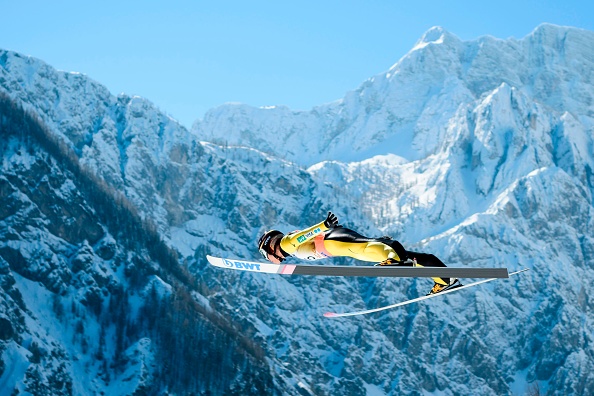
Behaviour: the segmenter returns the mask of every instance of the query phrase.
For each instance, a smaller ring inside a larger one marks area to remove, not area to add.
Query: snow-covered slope
[[[116,395],[200,392],[208,389],[214,393],[241,392],[244,387],[266,393],[274,391],[266,364],[261,363],[253,344],[221,316],[202,307],[189,296],[196,288],[190,277],[178,267],[177,256],[155,237],[154,228],[142,222],[133,207],[112,188],[82,168],[63,145],[56,144],[55,135],[0,94],[1,167],[0,188],[0,388],[0,394],[69,395],[111,394]],[[254,367],[251,372],[240,372],[237,367]]]
[[[127,197],[143,218],[150,220],[200,281],[200,293],[193,296],[206,309],[221,312],[230,324],[261,346],[274,380],[269,388],[285,394],[526,394],[529,390],[552,394],[588,394],[594,392],[593,316],[588,288],[594,280],[593,196],[594,32],[543,24],[525,38],[501,40],[489,37],[464,42],[440,28],[430,29],[407,55],[386,72],[372,78],[339,101],[301,113],[285,108],[256,109],[242,104],[213,109],[188,132],[143,98],[113,97],[103,87],[84,76],[56,71],[40,61],[9,52],[0,52],[0,89],[37,115],[76,151],[81,163]],[[320,315],[330,308],[337,311],[391,304],[429,291],[430,281],[418,280],[277,277],[219,271],[206,267],[204,253],[256,258],[254,242],[261,231],[273,227],[288,231],[321,221],[328,209],[336,211],[343,223],[369,235],[391,234],[413,250],[431,251],[453,266],[502,266],[532,269],[521,276],[421,304],[353,320],[327,320]],[[4,351],[4,361],[14,358],[15,379],[26,365],[26,344],[16,342]],[[144,356],[151,343],[141,340],[126,356]],[[8,245],[8,231],[3,231],[2,244]]]

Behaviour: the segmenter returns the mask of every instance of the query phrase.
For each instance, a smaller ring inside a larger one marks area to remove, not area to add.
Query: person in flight
[[[361,261],[372,262],[379,266],[410,266],[447,267],[444,263],[433,254],[409,251],[404,248],[401,243],[389,237],[371,238],[362,235],[352,230],[339,225],[338,218],[332,212],[328,212],[327,219],[311,227],[286,234],[277,230],[271,230],[264,233],[259,239],[258,248],[263,257],[272,263],[279,264],[290,256],[308,260],[317,260],[332,257],[350,257]],[[458,282],[458,278],[433,278],[434,285],[429,294],[435,294],[450,288]]]

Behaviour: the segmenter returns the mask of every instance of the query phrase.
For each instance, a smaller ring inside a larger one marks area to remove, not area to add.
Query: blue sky
[[[285,105],[295,110],[307,110],[314,106],[342,98],[347,91],[355,89],[366,79],[385,71],[407,53],[426,30],[433,26],[441,26],[465,41],[489,34],[498,38],[523,37],[543,22],[594,30],[594,2],[584,0],[544,1],[527,0],[477,1],[339,1],[335,0],[265,1],[254,0],[170,1],[79,1],[0,0],[0,48],[12,50],[41,59],[58,69],[81,72],[103,84],[112,92],[143,96],[188,127],[209,109],[227,102],[239,102],[256,106]]]

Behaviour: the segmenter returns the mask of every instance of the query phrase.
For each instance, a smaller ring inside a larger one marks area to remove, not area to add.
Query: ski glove
[[[324,220],[324,225],[329,229],[339,226],[339,224],[337,216],[331,212],[328,212],[328,215],[325,221]]]

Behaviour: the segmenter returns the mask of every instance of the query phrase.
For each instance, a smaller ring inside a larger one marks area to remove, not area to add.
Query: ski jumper
[[[329,229],[322,222],[304,230],[292,232],[284,236],[280,242],[280,247],[286,256],[291,255],[301,259],[312,260],[323,259],[329,257],[350,257],[358,260],[378,263],[390,258],[403,262],[409,258],[417,260],[417,266],[446,267],[436,256],[430,254],[408,251],[397,241],[388,237],[376,238],[368,238],[350,229],[340,226]],[[449,285],[449,278],[431,278],[437,283],[444,285]]]

